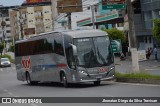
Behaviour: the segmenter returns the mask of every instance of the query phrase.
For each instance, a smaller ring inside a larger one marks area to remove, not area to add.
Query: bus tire
[[[94,81],[94,85],[96,86],[100,85],[101,81]]]
[[[28,85],[35,85],[39,82],[35,81],[31,81],[30,75],[27,71],[26,76],[26,80]]]
[[[67,88],[68,86],[68,84],[66,76],[64,72],[61,74],[61,81],[64,87]]]

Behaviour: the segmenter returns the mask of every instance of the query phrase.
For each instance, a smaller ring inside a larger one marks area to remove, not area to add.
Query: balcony
[[[36,21],[35,24],[40,26],[44,26],[43,20],[41,21]]]
[[[36,29],[36,31],[37,35],[38,34],[46,32],[45,31],[45,29],[43,28],[40,28]]]

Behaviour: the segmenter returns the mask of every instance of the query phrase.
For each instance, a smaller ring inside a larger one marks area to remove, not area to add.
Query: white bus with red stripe
[[[28,84],[35,84],[39,82],[43,82],[47,81],[54,82],[61,82],[66,88],[68,85],[68,83],[94,82],[95,85],[99,85],[101,81],[114,79],[115,75],[115,69],[114,60],[111,47],[111,43],[107,34],[108,33],[98,30],[76,30],[78,31],[55,32],[44,33],[34,37],[24,40],[15,42],[15,63],[17,71],[17,79],[21,81],[27,81]]]

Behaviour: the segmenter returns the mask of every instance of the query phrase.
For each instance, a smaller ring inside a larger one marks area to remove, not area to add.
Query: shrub
[[[126,37],[124,31],[122,31],[118,30],[114,28],[112,29],[108,29],[102,30],[106,32],[107,32],[109,37],[113,40],[121,39],[122,43],[122,44],[126,43]]]
[[[3,54],[5,55],[0,56],[0,58],[8,58],[13,64],[14,62],[14,61],[11,57],[11,56],[7,54]]]
[[[14,45],[11,45],[9,49],[9,51],[14,52]]]

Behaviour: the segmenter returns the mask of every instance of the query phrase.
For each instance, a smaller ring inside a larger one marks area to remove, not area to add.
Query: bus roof
[[[73,38],[77,38],[88,37],[92,37],[90,36],[94,37],[98,36],[102,36],[109,35],[105,32],[100,30],[74,30],[76,31],[71,31],[61,32],[64,34],[71,36]]]
[[[71,31],[61,31],[63,32],[57,31],[53,31],[45,33],[42,33],[36,36],[31,37],[28,39],[27,39],[16,41],[16,43],[27,42],[27,41],[32,39],[35,38],[40,37],[47,34],[55,33],[59,33],[70,36],[72,38],[76,38],[91,37],[102,36],[109,35],[105,32],[100,30],[73,30]]]

